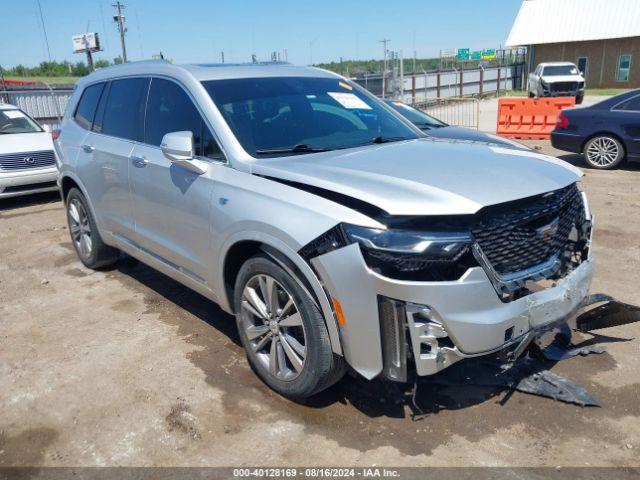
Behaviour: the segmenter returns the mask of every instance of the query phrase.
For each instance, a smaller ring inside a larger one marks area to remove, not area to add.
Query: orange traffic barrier
[[[561,110],[575,105],[575,97],[552,97],[536,99],[524,98],[503,98],[499,99],[497,127],[497,134],[507,138],[530,139],[548,139],[555,126],[557,117]]]

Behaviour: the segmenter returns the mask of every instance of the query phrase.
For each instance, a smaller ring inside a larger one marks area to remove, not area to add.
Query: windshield
[[[572,65],[559,65],[554,66],[548,66],[544,67],[543,76],[551,76],[572,75],[576,75],[579,73],[576,67]]]
[[[239,142],[249,154],[255,157],[288,154],[302,154],[328,150],[347,148],[365,144],[420,138],[418,133],[388,111],[376,101],[353,86],[337,78],[287,77],[273,77],[204,81],[203,85],[220,111]]]
[[[15,109],[9,110],[0,110],[0,134],[10,134],[29,133],[42,132],[42,130],[36,122],[26,115],[21,110]]]
[[[389,101],[386,103],[419,128],[437,128],[446,126],[446,124],[428,115],[427,114],[401,102]]]

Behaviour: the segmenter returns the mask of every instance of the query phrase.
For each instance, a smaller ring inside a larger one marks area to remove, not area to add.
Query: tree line
[[[79,61],[74,63],[66,61],[61,62],[55,61],[43,61],[38,66],[32,67],[27,67],[23,65],[18,65],[7,69],[3,69],[4,76],[19,77],[38,77],[42,76],[51,77],[66,77],[68,76],[79,77],[87,75],[92,72],[90,68],[85,62]],[[118,64],[122,63],[122,59],[118,57],[111,62],[103,59],[94,61],[94,69],[99,68],[103,68],[114,64]]]

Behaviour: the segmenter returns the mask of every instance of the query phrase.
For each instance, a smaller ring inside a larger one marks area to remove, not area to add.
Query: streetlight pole
[[[118,0],[116,3],[112,5],[116,10],[116,14],[113,18],[116,23],[117,21],[120,36],[122,53],[122,57],[123,63],[127,63],[127,57],[125,41],[125,34],[127,31],[126,27],[124,26],[125,18],[121,11],[127,7]]]
[[[388,53],[387,45],[390,40],[388,39],[384,39],[379,42],[383,44],[384,53],[383,51],[384,57],[383,69],[382,82],[382,96],[383,100],[385,98],[386,82],[386,75],[388,67],[387,58],[387,51]]]

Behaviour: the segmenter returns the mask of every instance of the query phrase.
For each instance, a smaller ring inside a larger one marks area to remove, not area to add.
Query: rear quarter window
[[[101,83],[87,87],[82,94],[74,115],[74,120],[83,128],[89,130],[91,128],[99,100],[105,84]]]
[[[628,100],[624,101],[615,107],[614,110],[640,112],[640,95],[632,98]]]

